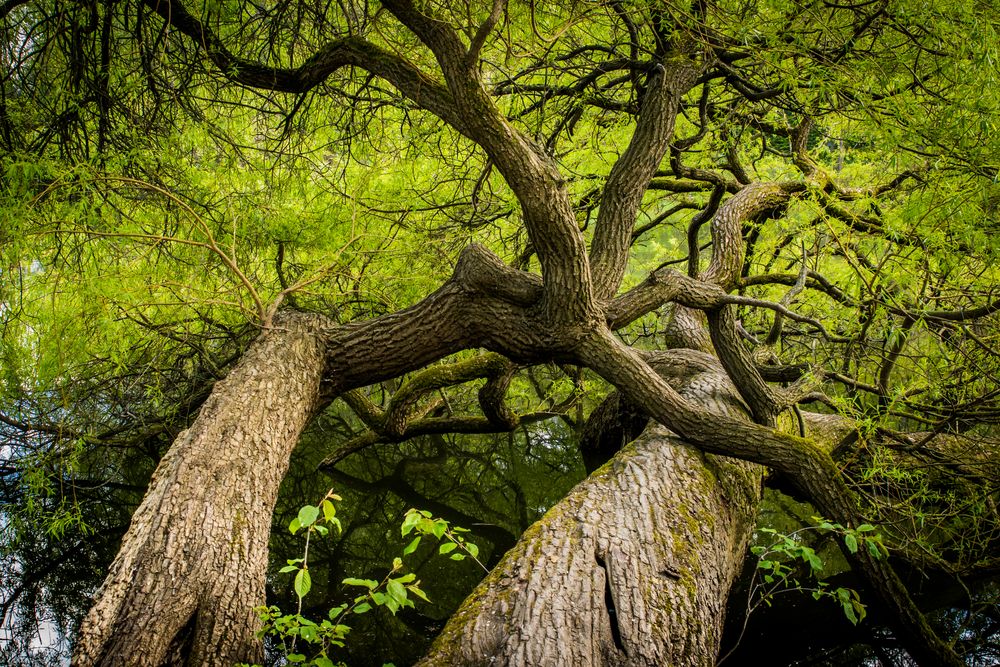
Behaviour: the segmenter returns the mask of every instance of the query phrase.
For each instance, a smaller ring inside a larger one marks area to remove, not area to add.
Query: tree
[[[3,5],[6,76],[2,113],[9,197],[29,202],[28,215],[10,206],[8,229],[46,234],[9,252],[28,289],[4,294],[12,347],[36,335],[19,312],[73,271],[95,277],[111,262],[119,275],[148,264],[189,275],[200,296],[158,274],[147,281],[145,303],[104,283],[103,296],[184,365],[180,383],[201,409],[164,454],[75,644],[75,664],[226,664],[260,657],[253,606],[262,601],[270,516],[290,454],[307,423],[335,398],[343,398],[372,430],[370,442],[438,432],[510,430],[523,419],[503,401],[522,369],[551,362],[590,370],[621,392],[603,413],[611,425],[656,420],[681,440],[653,431],[586,482],[525,538],[454,620],[434,650],[452,656],[494,651],[501,660],[543,662],[553,656],[543,634],[552,626],[594,640],[580,647],[580,662],[713,660],[722,631],[667,608],[697,613],[691,600],[711,599],[720,610],[749,538],[763,468],[827,519],[849,528],[883,523],[894,554],[912,561],[929,533],[891,524],[898,507],[871,476],[932,460],[950,490],[982,508],[997,500],[988,471],[996,451],[978,445],[995,416],[995,279],[987,223],[995,204],[991,97],[994,19],[972,2],[917,10],[887,3],[609,3],[550,8],[499,2],[481,6],[387,0],[380,6],[281,4],[272,10],[234,2],[195,6],[163,1],[74,4],[16,1]],[[261,214],[259,192],[229,208],[209,200],[235,190],[191,177],[208,161],[245,171],[258,161],[237,143],[246,125],[278,110],[284,115],[273,180],[294,174],[305,201],[340,163],[347,185],[390,144],[404,170],[432,167],[455,176],[379,186],[403,194],[425,184],[427,205],[325,205],[323,221],[293,209],[276,222]],[[350,248],[360,215],[366,236],[386,216],[454,262],[452,274],[405,307],[379,302],[375,318],[333,296],[310,296],[308,287],[358,291],[373,252],[331,261],[321,255]],[[13,371],[7,392],[23,399],[3,421],[24,439],[42,433],[99,448],[124,429],[95,430],[93,423],[141,423],[107,400],[74,412],[58,403],[62,367],[48,373],[51,386],[32,393]],[[954,646],[936,634],[881,551],[848,548],[847,558],[891,615],[893,631],[920,664],[962,664]],[[936,556],[972,575],[996,557],[988,513],[962,512],[935,523]],[[532,597],[521,556],[559,549],[570,574],[543,578],[541,590],[559,601],[569,589],[590,597],[564,617],[503,614]],[[680,529],[652,553],[640,544],[707,499],[733,511],[731,532],[706,537],[703,552],[680,554]],[[480,418],[444,418],[425,403],[427,393],[481,379]],[[840,412],[848,424],[838,442],[811,435],[799,404]],[[642,628],[684,628],[689,647],[676,654],[644,641]],[[664,340],[673,353],[627,342],[664,307]],[[158,144],[149,137],[202,122],[217,142],[185,147],[183,135]],[[519,624],[522,645],[483,643],[482,623]],[[605,454],[637,433],[594,424],[594,447]],[[385,406],[374,405],[360,388],[409,375]],[[575,525],[604,526],[579,553],[567,534]],[[307,150],[327,141],[311,173],[301,176]],[[109,340],[108,368],[129,358]],[[657,505],[651,524],[635,517],[645,501]],[[153,297],[166,291],[176,307],[160,312]],[[385,139],[390,123],[407,129]],[[939,507],[945,493],[921,500]],[[590,524],[572,514],[595,511]]]

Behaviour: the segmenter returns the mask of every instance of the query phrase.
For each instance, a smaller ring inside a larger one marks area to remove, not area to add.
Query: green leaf
[[[401,525],[401,533],[403,537],[409,534],[421,521],[421,517],[420,513],[412,509],[407,512]]]
[[[313,659],[313,664],[317,667],[335,667],[333,661],[326,656],[319,656]]]
[[[849,533],[844,535],[844,542],[848,549],[852,553],[856,553],[858,549],[858,545],[857,538],[852,534]]]
[[[336,509],[333,503],[329,499],[324,499],[321,504],[325,520],[328,522],[332,521],[336,514]]]
[[[417,597],[427,602],[430,602],[429,599],[423,591],[415,584],[414,584],[407,587],[410,592]]]
[[[300,568],[294,565],[290,565],[284,567],[279,570],[279,573],[286,573],[300,569]]]
[[[403,555],[408,555],[414,552],[420,544],[421,538],[420,536],[416,536],[403,550]]]
[[[294,582],[294,589],[298,597],[302,598],[306,596],[311,588],[311,578],[307,569],[301,569],[296,576]]]
[[[852,601],[852,606],[853,606],[859,620],[860,621],[864,620],[866,616],[866,606],[856,599]]]
[[[881,558],[882,552],[879,548],[878,543],[874,540],[867,540],[866,543],[869,552],[871,556],[877,560]]]
[[[359,615],[368,612],[372,608],[370,604],[366,602],[363,602],[354,607],[353,612],[354,613]]]
[[[307,527],[314,524],[319,515],[319,508],[311,505],[305,505],[299,510],[298,519],[302,527]]]
[[[443,520],[438,520],[434,521],[433,526],[431,530],[435,537],[439,539],[443,536],[447,529],[447,523]]]
[[[467,541],[464,545],[469,554],[474,558],[478,557],[479,551],[479,547],[475,544]]]
[[[461,561],[465,559],[465,555],[460,553],[455,553],[450,556],[450,559],[453,560],[457,561]]]
[[[286,659],[291,663],[300,663],[306,661],[306,656],[302,654],[287,654]]]
[[[452,542],[448,542],[440,545],[439,550],[439,554],[445,554],[449,553],[457,548],[457,544]]]
[[[389,596],[402,605],[408,598],[408,594],[405,586],[396,579],[390,579],[387,583],[386,591]]]
[[[378,585],[378,581],[367,579],[349,578],[342,579],[342,584],[350,586],[361,586],[370,589],[375,589]]]
[[[822,561],[816,554],[814,550],[804,546],[801,551],[801,556],[803,560],[809,564],[812,570],[816,571],[821,570],[823,566]]]
[[[297,517],[290,522],[289,527],[289,531],[293,534],[297,533],[301,526],[301,522]]]
[[[854,625],[858,624],[859,620],[855,613],[853,605],[849,602],[842,602],[841,604],[844,614],[849,621]]]

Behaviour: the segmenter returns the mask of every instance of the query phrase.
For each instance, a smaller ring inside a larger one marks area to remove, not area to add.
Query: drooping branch
[[[344,37],[328,42],[296,68],[270,67],[241,58],[231,53],[217,35],[177,0],[144,0],[146,6],[179,32],[190,38],[192,43],[205,49],[206,55],[222,75],[235,83],[254,88],[300,94],[310,91],[345,66],[359,67],[389,82],[413,102],[442,119],[463,134],[467,133],[463,119],[448,91],[442,84],[403,58],[357,36]]]
[[[277,68],[260,65],[233,55],[209,28],[175,0],[145,0],[148,7],[206,51],[208,57],[224,76],[237,83],[255,88],[296,93],[307,92],[347,65],[359,67],[387,81],[412,101],[436,116],[483,148],[510,185],[524,212],[525,224],[547,279],[545,283],[547,316],[557,321],[578,317],[592,308],[589,264],[564,179],[544,150],[505,120],[482,85],[476,63],[468,63],[467,52],[456,32],[445,23],[424,14],[406,0],[387,1],[384,6],[434,52],[444,78],[444,85],[401,57],[354,35],[330,41],[297,68]]]

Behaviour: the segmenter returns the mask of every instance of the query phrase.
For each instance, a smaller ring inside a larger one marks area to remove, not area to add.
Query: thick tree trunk
[[[262,658],[254,607],[263,603],[268,537],[278,488],[299,435],[318,405],[325,347],[319,331],[323,319],[299,314],[285,314],[253,343],[230,376],[217,384],[192,427],[180,435],[161,461],[102,588],[79,633],[73,659],[73,665],[231,665],[239,661],[254,661]]]
[[[713,665],[718,652],[727,595],[742,566],[760,495],[763,467],[703,454],[653,423],[642,436],[581,484],[526,532],[519,542],[455,613],[420,665],[574,665]],[[732,400],[712,401],[718,395],[710,388],[708,400],[717,409],[732,410]]]

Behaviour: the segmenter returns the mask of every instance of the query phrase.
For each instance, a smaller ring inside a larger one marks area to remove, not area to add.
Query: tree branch
[[[635,217],[644,192],[666,153],[672,138],[681,98],[694,84],[700,71],[696,63],[682,54],[675,54],[655,68],[645,92],[636,125],[628,146],[612,168],[603,191],[592,245],[590,262],[596,298],[603,300],[610,299],[616,292],[624,275]]]

